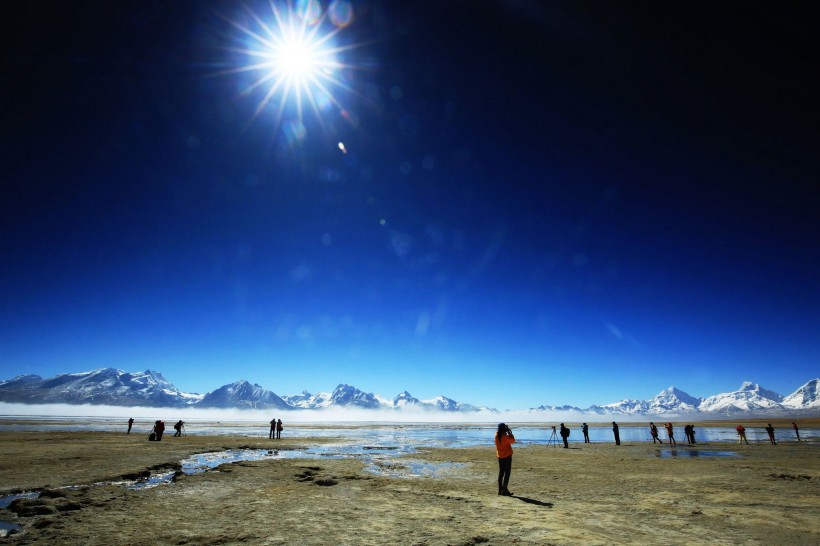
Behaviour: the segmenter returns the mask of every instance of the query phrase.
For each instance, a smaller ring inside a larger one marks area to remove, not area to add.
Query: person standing
[[[277,421],[275,418],[270,421],[270,424],[269,439],[275,439],[276,435]]]
[[[775,439],[775,430],[771,423],[770,422],[766,428],[765,426],[765,429],[772,445],[777,445]]]
[[[280,418],[277,422],[277,439],[281,439],[281,433],[283,429],[283,424],[281,419]]]
[[[748,441],[747,441],[745,433],[745,429],[742,425],[738,425],[736,428],[737,433],[739,437],[739,443],[743,443],[745,442],[748,446]]]
[[[695,437],[695,432],[694,425],[689,425],[689,432],[692,444],[696,444]]]
[[[677,445],[676,444],[676,442],[674,438],[674,433],[673,426],[671,422],[667,422],[664,426],[668,435],[670,445],[671,444]]]
[[[564,448],[568,448],[568,438],[570,434],[570,429],[566,427],[565,427],[564,423],[560,423],[560,434],[562,438],[564,444]]]
[[[130,434],[134,421],[134,419],[129,417],[128,424],[127,434]]]
[[[650,422],[650,433],[652,437],[653,441],[653,444],[658,443],[662,444],[663,443],[658,436],[658,431],[657,426],[653,423],[655,422]]]
[[[582,428],[582,430],[584,438],[584,442],[586,443],[590,443],[588,432],[588,427],[587,423],[583,423]]]
[[[798,443],[800,440],[799,429],[796,423],[797,422],[792,422],[792,427],[796,435]]]
[[[619,431],[619,427],[616,422],[613,421],[612,424],[613,425],[612,429],[614,434],[615,442],[616,445],[621,445],[620,440]]]
[[[498,483],[498,495],[507,496],[512,496],[512,494],[508,489],[508,485],[510,478],[513,452],[512,445],[515,441],[514,435],[509,427],[504,423],[499,423],[494,439],[499,466]]]
[[[161,420],[156,420],[154,429],[156,436],[156,441],[161,441],[165,428],[165,423]]]
[[[180,419],[174,426],[175,431],[174,437],[181,437],[182,435],[182,430],[184,426],[184,422]]]

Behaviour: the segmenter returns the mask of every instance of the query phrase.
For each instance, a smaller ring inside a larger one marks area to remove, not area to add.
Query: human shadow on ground
[[[523,502],[536,505],[550,508],[553,507],[553,503],[545,502],[530,498],[526,497],[513,495],[512,498],[514,498],[523,501]]]

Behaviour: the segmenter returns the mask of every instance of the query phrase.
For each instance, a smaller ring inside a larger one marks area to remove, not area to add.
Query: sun
[[[322,68],[331,68],[335,67],[335,61],[311,40],[303,36],[288,36],[273,48],[272,52],[273,69],[279,77],[286,79],[289,85],[297,87],[307,86],[316,78],[322,77]]]
[[[270,2],[270,13],[258,14],[246,6],[240,18],[223,18],[240,32],[235,36],[241,47],[225,48],[240,56],[239,65],[226,70],[220,74],[250,74],[252,78],[242,91],[242,95],[260,97],[249,124],[264,113],[273,112],[278,126],[285,115],[293,115],[301,122],[305,108],[312,110],[321,122],[323,114],[332,107],[343,113],[344,109],[337,95],[342,91],[354,92],[348,78],[342,77],[342,71],[361,69],[356,63],[344,62],[342,56],[363,44],[339,44],[339,34],[353,22],[352,6],[348,0],[333,0],[325,11],[317,0],[300,0],[295,4]]]

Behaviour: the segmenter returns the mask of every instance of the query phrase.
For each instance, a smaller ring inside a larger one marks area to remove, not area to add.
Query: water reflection
[[[0,509],[6,509],[15,499],[34,499],[40,496],[40,491],[32,491],[30,492],[26,492],[15,494],[0,496]],[[12,532],[21,529],[20,525],[6,521],[0,520],[0,537],[6,537]]]
[[[294,423],[287,425],[284,438],[336,438],[381,449],[387,446],[424,445],[431,447],[467,447],[481,445],[491,446],[496,424],[431,424],[427,423],[395,424],[341,423],[303,424]],[[79,431],[124,432],[126,427],[123,419],[103,418],[50,418],[32,418],[14,423],[0,422],[0,431],[37,431],[74,432]],[[267,439],[269,428],[267,423],[244,421],[218,422],[188,418],[186,422],[186,434],[242,436]],[[705,427],[696,429],[697,442],[737,442],[737,435],[734,422],[724,427]],[[518,444],[550,444],[551,427],[523,426],[513,427]],[[648,426],[631,426],[627,423],[620,423],[621,442],[652,442]],[[615,443],[610,424],[591,424],[588,431],[592,443]],[[749,442],[769,442],[764,428],[748,426],[746,431]],[[570,424],[571,431],[569,439],[570,443],[583,443],[583,438],[579,424]],[[780,428],[777,434],[778,442],[797,441],[790,429]],[[131,435],[145,433],[146,438],[152,424],[138,421]],[[820,429],[806,428],[800,431],[804,439],[809,440],[820,435]],[[661,429],[661,438],[667,443],[666,434]],[[683,430],[679,425],[679,434],[683,439]]]
[[[14,500],[19,499],[31,499],[38,498],[41,492],[37,491],[33,491],[31,492],[26,492],[17,494],[13,494],[4,496],[0,496],[0,509],[4,509],[8,507]]]
[[[729,451],[699,450],[698,449],[661,449],[655,452],[656,457],[661,459],[678,458],[697,458],[701,457],[705,458],[716,457],[738,457],[737,453]]]

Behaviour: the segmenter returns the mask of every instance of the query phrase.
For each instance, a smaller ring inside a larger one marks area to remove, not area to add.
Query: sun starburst
[[[343,60],[344,55],[363,44],[339,44],[339,35],[353,20],[352,6],[348,0],[334,0],[324,11],[317,0],[301,0],[294,4],[270,2],[270,12],[261,15],[245,5],[241,17],[224,18],[238,33],[235,38],[242,46],[226,48],[240,57],[238,65],[224,71],[220,74],[248,74],[252,76],[242,91],[242,96],[259,96],[258,102],[249,124],[265,113],[273,110],[277,127],[281,123],[283,116],[293,114],[300,124],[307,104],[322,124],[323,112],[333,108],[344,115],[345,111],[338,97],[341,92],[355,93],[349,81],[350,70],[362,69],[361,65]]]

